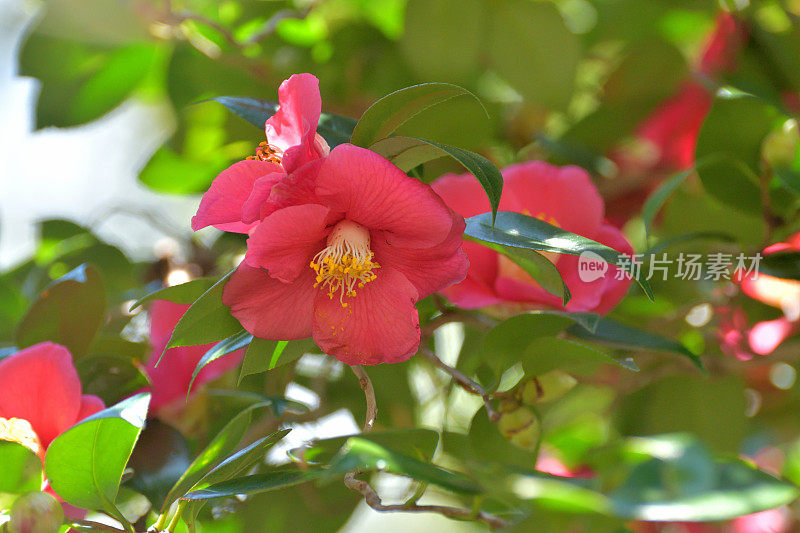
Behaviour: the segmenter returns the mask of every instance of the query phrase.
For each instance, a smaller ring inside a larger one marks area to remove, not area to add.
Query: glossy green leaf
[[[161,511],[165,511],[172,502],[181,497],[187,492],[210,471],[224,460],[238,445],[250,425],[252,416],[254,410],[270,406],[269,402],[259,402],[250,405],[241,411],[233,418],[223,428],[199,454],[171,489],[165,499]]]
[[[42,483],[42,461],[33,451],[22,445],[14,442],[0,440],[0,494],[23,494],[27,492],[40,490]]]
[[[223,96],[212,99],[222,104],[232,112],[258,127],[263,128],[266,122],[278,109],[278,104],[267,100],[244,97]],[[350,141],[351,136],[356,125],[356,121],[348,117],[327,113],[322,113],[316,131],[324,138],[331,148]]]
[[[649,298],[653,299],[652,291],[641,269],[635,268],[627,257],[613,249],[585,237],[571,233],[541,220],[515,212],[498,212],[493,225],[489,212],[468,218],[465,234],[477,241],[483,241],[518,248],[575,255],[579,255],[589,252],[611,265],[617,265],[632,274]]]
[[[394,451],[377,443],[361,437],[351,437],[331,463],[328,472],[342,474],[353,471],[384,471],[410,477],[416,480],[431,483],[454,492],[464,494],[479,494],[482,490],[475,482],[465,475],[453,472]]]
[[[429,108],[458,96],[467,95],[472,97],[481,105],[480,100],[473,94],[460,86],[447,83],[425,83],[404,88],[391,93],[376,101],[364,112],[353,131],[351,141],[355,145],[367,148],[376,142],[389,136],[408,120]]]
[[[88,417],[57,437],[48,448],[45,463],[45,472],[53,489],[68,503],[86,509],[101,510],[126,523],[114,504],[123,472],[145,422],[151,394],[143,393],[129,398],[115,405]]]
[[[262,373],[282,365],[293,362],[306,353],[320,353],[312,339],[305,339],[293,341],[277,341],[254,338],[245,354],[240,371],[239,382],[247,375]]]
[[[182,496],[183,500],[195,501],[244,495],[250,495],[282,489],[324,477],[327,473],[321,469],[306,469],[302,470],[295,467],[283,467],[265,473],[247,476],[218,483],[206,488],[191,492]]]
[[[596,329],[592,332],[588,331],[584,328],[574,326],[569,329],[570,334],[577,337],[624,349],[631,349],[645,351],[652,351],[676,354],[686,357],[698,368],[703,369],[703,364],[697,355],[688,350],[685,346],[678,342],[643,330],[626,325],[605,317],[598,318]]]
[[[130,310],[132,311],[147,302],[153,300],[163,300],[185,305],[192,304],[197,300],[210,288],[219,281],[217,278],[198,278],[179,285],[175,285],[163,288],[149,294],[139,299],[131,306]]]
[[[192,387],[197,376],[204,367],[214,361],[237,350],[249,346],[254,336],[243,330],[238,333],[216,344],[206,352],[198,362],[194,369],[187,393],[187,398],[191,391]]]
[[[450,156],[461,164],[476,177],[486,193],[492,209],[492,217],[497,211],[503,187],[503,178],[501,173],[489,160],[478,154],[459,148],[439,143],[429,140],[411,137],[393,136],[376,142],[369,149],[382,155],[403,170],[407,171],[427,161],[445,156]]]
[[[678,187],[690,176],[696,171],[692,168],[687,170],[677,173],[662,183],[647,199],[643,206],[642,215],[645,227],[645,237],[649,238],[653,221],[655,217],[667,200]]]
[[[231,314],[229,308],[222,303],[222,292],[231,272],[224,276],[196,300],[181,318],[173,331],[165,350],[174,347],[204,344],[225,339],[241,331],[241,325]]]
[[[66,346],[74,357],[80,357],[86,353],[96,333],[104,320],[106,298],[102,282],[97,271],[92,266],[82,265],[48,285],[38,298],[31,306],[17,328],[15,338],[16,344],[21,348],[45,341],[52,341]]]
[[[562,299],[562,304],[566,305],[571,298],[571,294],[561,274],[553,263],[540,253],[530,249],[513,247],[485,241],[479,241],[475,241],[504,255],[524,270],[548,292]],[[467,236],[466,240],[475,240]]]

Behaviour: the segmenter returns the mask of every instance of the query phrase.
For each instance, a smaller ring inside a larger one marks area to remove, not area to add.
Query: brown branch
[[[359,381],[359,384],[365,394],[366,404],[366,410],[365,421],[363,429],[364,432],[368,432],[373,429],[377,416],[377,405],[373,386],[371,381],[362,366],[358,365],[352,365],[351,368]]]
[[[500,414],[495,410],[491,403],[492,398],[487,391],[477,383],[461,372],[457,369],[450,366],[445,363],[432,351],[425,347],[421,347],[420,351],[430,362],[450,375],[454,382],[467,392],[481,397],[485,405],[488,417],[493,423],[500,419]]]
[[[506,528],[512,526],[510,522],[480,510],[476,511],[449,506],[433,505],[419,505],[415,503],[409,503],[393,505],[384,505],[380,497],[368,483],[353,476],[345,477],[345,484],[352,490],[361,494],[368,505],[374,510],[382,512],[428,512],[437,513],[450,518],[482,522],[492,528]]]

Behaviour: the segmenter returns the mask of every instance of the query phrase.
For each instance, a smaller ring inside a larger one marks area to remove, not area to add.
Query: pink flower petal
[[[293,340],[311,337],[314,295],[318,291],[314,290],[315,274],[311,268],[304,269],[293,283],[285,283],[271,277],[263,270],[243,264],[237,268],[226,285],[223,294],[223,303],[231,307],[231,312],[247,331],[260,338],[282,340]]]
[[[439,244],[447,238],[452,228],[453,218],[449,210],[440,197],[434,193],[430,186],[408,176],[387,160],[374,152],[348,144],[337,146],[324,161],[317,179],[316,191],[321,200],[333,210],[343,212],[346,218],[373,230],[384,230],[388,244],[410,248],[426,248]]]
[[[317,78],[310,74],[296,74],[283,82],[278,90],[280,108],[265,124],[265,131],[268,143],[279,148],[284,153],[282,163],[287,173],[291,173],[297,167],[319,156],[314,148],[314,140],[321,111],[321,100]]]
[[[287,177],[283,174],[274,173],[264,176],[256,180],[253,185],[251,193],[243,205],[241,211],[241,217],[243,222],[247,224],[252,224],[261,220],[268,214],[266,211],[265,206],[273,188],[282,180]]]
[[[784,317],[773,320],[759,322],[752,327],[748,334],[748,339],[749,345],[753,352],[759,355],[767,355],[773,352],[784,340],[792,335],[800,328],[800,324],[795,322],[791,322]]]
[[[82,395],[81,400],[80,409],[76,421],[80,421],[96,413],[105,409],[105,405],[102,399],[93,395]]]
[[[590,236],[595,234],[602,221],[604,210],[603,200],[587,172],[580,167],[572,166],[559,167],[540,161],[531,161],[503,168],[504,186],[503,197],[507,204],[506,209],[525,213],[549,222],[554,219],[561,228],[581,235]]]
[[[437,291],[461,281],[465,278],[469,263],[466,256],[461,250],[461,246],[465,224],[463,218],[459,215],[454,214],[454,220],[452,232],[445,241],[439,245],[425,249],[412,249],[389,245],[383,237],[382,232],[374,232],[372,239],[372,250],[375,254],[375,260],[381,265],[386,265],[401,272],[417,289],[419,298],[423,298]]]
[[[326,228],[326,221],[329,211],[327,207],[314,204],[296,205],[276,211],[262,221],[248,240],[245,261],[249,266],[267,269],[271,277],[287,283],[294,281],[303,269],[312,269],[309,265],[311,258],[325,246]]]
[[[460,214],[465,218],[488,212],[491,208],[487,197],[478,181],[472,176],[468,174],[457,175],[453,174],[446,174],[436,179],[431,185],[433,189],[446,203],[452,209]]]
[[[283,168],[272,163],[254,160],[245,160],[233,164],[216,177],[202,199],[197,213],[192,220],[192,229],[196,231],[210,225],[224,231],[247,233],[252,226],[242,222],[242,209],[250,194],[257,179],[267,175],[277,173],[283,175]]]
[[[413,285],[398,271],[388,267],[383,267],[377,271],[377,279],[358,289],[355,297],[347,298],[348,307],[344,308],[335,294],[332,299],[323,291],[318,292],[314,305],[314,317],[313,336],[316,343],[324,352],[349,365],[364,364],[393,363],[405,361],[417,352],[420,338],[418,315],[415,305],[418,295]]]
[[[51,342],[43,342],[22,350],[0,361],[0,418],[21,418],[29,421],[45,449],[56,436],[75,424],[81,406],[81,383],[73,364],[71,355],[65,347]]]

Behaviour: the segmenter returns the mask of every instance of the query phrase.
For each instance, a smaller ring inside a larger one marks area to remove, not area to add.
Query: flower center
[[[255,155],[246,157],[246,160],[254,160],[270,162],[277,164],[281,164],[283,154],[281,150],[265,141],[260,143],[255,152]]]
[[[327,247],[314,256],[310,264],[311,268],[317,273],[315,287],[321,286],[326,291],[331,299],[338,293],[342,308],[349,305],[344,301],[344,297],[356,297],[356,288],[363,288],[365,284],[377,278],[373,271],[380,268],[379,264],[373,261],[374,254],[370,249],[370,239],[368,230],[364,226],[348,220],[343,220],[334,227],[327,240]]]
[[[39,455],[42,450],[41,443],[37,435],[28,421],[24,419],[14,418],[7,419],[0,417],[0,440],[14,442],[22,445]]]

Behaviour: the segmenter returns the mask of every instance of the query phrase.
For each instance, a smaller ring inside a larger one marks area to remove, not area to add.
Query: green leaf
[[[536,342],[542,337],[550,337],[579,322],[590,329],[597,325],[598,315],[590,313],[564,313],[552,311],[535,311],[514,316],[495,326],[486,336],[481,347],[482,359],[497,370],[504,370],[522,359],[529,344]]]
[[[294,361],[306,353],[320,353],[312,339],[305,339],[294,341],[278,341],[254,338],[245,354],[240,371],[239,382],[246,376],[265,372]]]
[[[435,452],[439,439],[438,433],[432,430],[415,428],[381,431],[375,431],[368,433],[316,440],[312,441],[308,446],[291,451],[290,454],[298,460],[313,463],[327,463],[333,460],[350,438],[358,437],[391,449],[408,456],[416,457],[422,460],[430,460]]]
[[[407,171],[427,161],[445,156],[450,156],[461,164],[476,177],[486,193],[492,209],[492,218],[496,214],[503,187],[503,178],[501,173],[489,160],[478,154],[459,148],[439,143],[429,140],[410,137],[392,136],[375,143],[368,148],[385,157],[400,168]]]
[[[613,249],[585,237],[571,233],[536,218],[513,212],[498,212],[493,224],[489,212],[468,218],[465,234],[477,241],[482,241],[517,248],[576,255],[591,252],[609,264],[620,266],[634,277],[649,298],[653,301],[653,293],[642,271],[631,264],[627,257]],[[622,262],[623,257],[626,261]]]
[[[477,240],[467,236],[466,240],[473,240],[506,256],[524,270],[548,292],[562,299],[562,304],[566,305],[571,298],[571,294],[561,274],[553,263],[540,253],[529,249],[512,247],[490,242]]]
[[[566,339],[554,337],[543,337],[529,343],[524,352],[521,362],[526,374],[530,376],[538,376],[555,369],[570,370],[574,371],[586,368],[592,369],[598,364],[612,364],[620,366],[629,370],[638,371],[637,367],[631,358],[621,359],[614,359],[603,352],[594,348]]]
[[[196,501],[228,497],[239,495],[250,495],[282,489],[324,477],[327,473],[321,469],[306,469],[302,470],[295,467],[284,467],[265,473],[247,476],[215,484],[209,487],[188,493],[182,496],[182,500]]]
[[[720,201],[749,213],[760,213],[762,208],[759,181],[758,177],[761,173],[761,148],[763,140],[772,129],[779,113],[770,105],[755,97],[736,95],[717,98],[707,116],[699,133],[696,150],[696,158],[700,160],[710,156],[715,157],[698,167],[697,171],[705,190]]]
[[[0,494],[23,494],[27,492],[41,490],[42,480],[42,463],[40,458],[32,451],[23,445],[13,442],[0,440]]]
[[[260,128],[264,128],[266,121],[278,111],[279,104],[266,100],[244,97],[223,96],[212,99],[222,104],[235,114]],[[317,128],[317,132],[324,138],[331,148],[350,141],[351,136],[356,125],[356,121],[348,117],[327,113],[321,113]]]
[[[241,411],[232,419],[222,429],[190,465],[168,493],[161,508],[161,512],[165,511],[173,501],[181,497],[217,465],[219,464],[236,448],[250,426],[253,410],[271,406],[270,402],[259,402],[250,405]]]
[[[233,270],[219,280],[196,300],[181,318],[173,331],[165,350],[174,347],[206,344],[212,342],[222,340],[241,331],[241,325],[231,314],[229,308],[222,303],[222,294],[227,281]]]
[[[97,272],[92,266],[82,265],[48,285],[38,298],[31,306],[17,328],[15,338],[16,344],[21,348],[45,341],[52,341],[66,346],[77,359],[86,353],[97,331],[103,322],[105,313],[105,293],[102,282]]]
[[[672,193],[690,176],[696,171],[694,167],[678,173],[666,180],[647,198],[642,210],[642,216],[645,227],[645,238],[649,239],[652,224],[655,217]]]
[[[140,366],[130,359],[124,356],[110,355],[89,355],[77,361],[75,365],[81,380],[83,393],[97,395],[107,404],[111,404],[149,385],[149,379]]]
[[[457,85],[446,83],[425,83],[404,88],[393,92],[376,101],[364,112],[353,131],[351,141],[355,145],[367,148],[376,142],[389,136],[410,119],[429,108],[458,96],[469,95],[482,106],[480,100],[473,94],[467,90]]]
[[[784,279],[800,280],[800,252],[794,251],[788,251],[784,252],[778,252],[766,255],[761,260],[759,270],[760,273]]]
[[[487,4],[491,29],[487,39],[489,59],[492,67],[516,89],[527,101],[540,106],[561,110],[566,109],[573,93],[578,62],[582,58],[579,37],[569,30],[557,8],[550,3],[521,0],[493,0]]]
[[[129,398],[113,406],[88,417],[54,439],[48,448],[45,463],[45,472],[51,486],[67,503],[86,509],[105,511],[125,524],[125,519],[114,505],[123,472],[145,422],[151,394],[143,393]]]
[[[214,361],[237,350],[245,347],[249,345],[253,339],[253,336],[243,330],[238,333],[216,344],[206,352],[198,362],[193,372],[187,392],[187,399],[191,391],[194,382],[197,376],[204,367]]]
[[[185,305],[194,303],[198,299],[219,280],[216,278],[198,278],[182,284],[166,287],[151,293],[143,297],[134,303],[129,309],[132,311],[147,302],[153,300],[163,300]]]
[[[662,449],[669,450],[669,454],[650,459],[634,467],[623,484],[611,494],[611,509],[615,515],[629,519],[664,522],[708,522],[725,520],[789,504],[800,495],[800,491],[797,487],[769,475],[739,460],[728,460],[714,461],[704,447],[690,441],[684,442],[674,439],[663,444]]]
[[[624,349],[629,349],[670,353],[684,356],[700,369],[704,369],[702,362],[697,355],[688,350],[685,346],[678,342],[649,332],[620,323],[608,318],[600,317],[594,332],[588,331],[584,328],[573,326],[567,331],[572,335],[584,339],[602,343],[607,345]]]
[[[462,494],[479,494],[482,490],[474,481],[462,474],[456,473],[396,452],[377,443],[359,436],[349,438],[337,456],[331,462],[328,472],[342,474],[353,471],[383,471],[410,477],[416,480],[431,483],[451,491]]]

